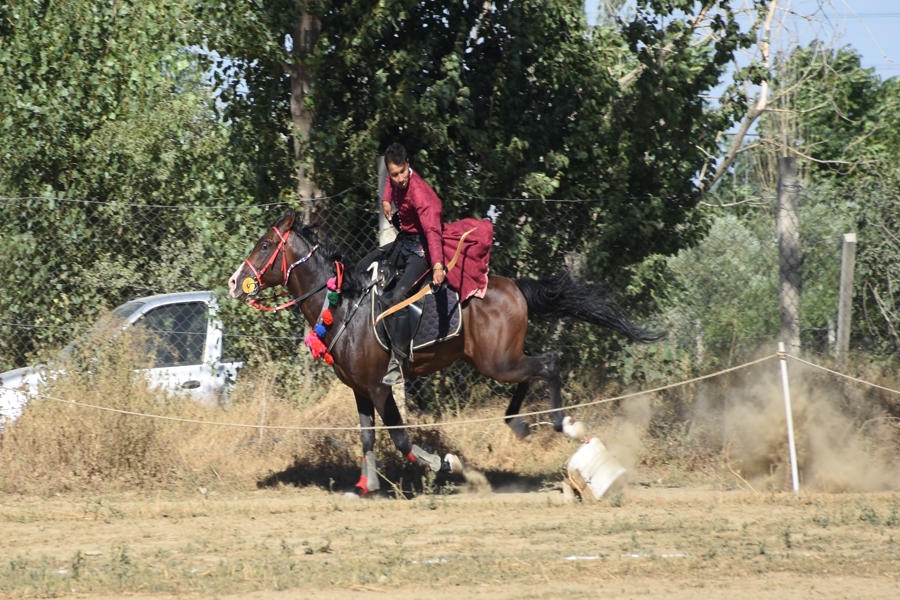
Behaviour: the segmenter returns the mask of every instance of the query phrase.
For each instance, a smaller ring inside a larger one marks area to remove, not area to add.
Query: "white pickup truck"
[[[164,343],[158,344],[149,358],[150,364],[138,371],[145,374],[154,388],[163,389],[172,394],[186,395],[206,404],[222,403],[225,394],[233,384],[242,363],[222,357],[223,341],[222,323],[216,318],[217,304],[212,292],[201,291],[158,295],[132,300],[114,309],[107,318],[122,322],[122,329],[132,326],[144,328]],[[51,366],[39,365],[0,373],[0,428],[19,417],[30,396],[39,393],[47,378],[56,375]]]

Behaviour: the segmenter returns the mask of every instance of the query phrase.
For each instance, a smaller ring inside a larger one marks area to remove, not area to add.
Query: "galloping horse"
[[[635,341],[650,342],[661,336],[634,325],[614,302],[604,297],[602,286],[574,282],[566,273],[537,280],[526,278],[514,280],[491,275],[486,296],[463,303],[461,335],[417,351],[414,360],[402,366],[407,378],[428,375],[462,360],[481,374],[500,382],[517,384],[506,413],[506,422],[520,438],[529,435],[530,425],[517,415],[532,380],[547,380],[554,430],[576,435],[578,428],[563,416],[558,352],[552,351],[532,357],[523,350],[528,317],[571,318],[610,328]],[[286,286],[294,303],[311,326],[316,323],[326,298],[326,281],[343,267],[344,254],[318,226],[301,224],[294,210],[281,218],[261,237],[246,260],[229,280],[230,297],[256,305],[258,292],[270,287]],[[355,265],[347,264],[344,275],[340,304],[332,309],[333,323],[323,341],[329,346],[335,373],[354,392],[359,416],[363,451],[362,476],[358,487],[363,495],[379,487],[374,469],[374,414],[376,409],[387,427],[403,424],[390,387],[380,382],[390,356],[377,342],[368,309],[357,310],[366,291],[363,276],[355,272]],[[389,429],[394,444],[403,455],[436,471],[460,472],[460,461],[450,454],[444,460],[411,443],[405,428]]]

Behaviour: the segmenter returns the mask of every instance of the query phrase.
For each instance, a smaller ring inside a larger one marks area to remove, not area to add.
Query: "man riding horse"
[[[447,279],[449,285],[460,294],[460,299],[464,300],[471,296],[483,297],[487,288],[487,268],[493,233],[491,221],[468,219],[444,226],[442,204],[434,190],[410,167],[407,152],[401,144],[393,143],[383,156],[389,177],[382,195],[382,211],[389,222],[399,223],[399,234],[395,241],[368,254],[359,264],[360,270],[366,270],[374,261],[387,261],[395,268],[403,272],[393,289],[381,296],[382,311],[406,299],[430,269],[432,285],[439,286]],[[393,386],[403,380],[401,360],[410,360],[412,336],[407,310],[400,310],[387,319],[392,348],[392,355],[382,382]],[[445,265],[445,257],[452,257],[458,253],[461,260],[458,271],[449,273]],[[467,227],[473,229],[471,239],[462,240]],[[392,205],[398,209],[392,214]]]

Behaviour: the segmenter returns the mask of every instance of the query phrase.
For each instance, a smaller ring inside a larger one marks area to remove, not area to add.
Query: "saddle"
[[[413,351],[433,345],[459,335],[462,331],[462,323],[459,294],[445,285],[436,291],[432,290],[418,301],[401,310],[407,311],[409,315],[410,331]],[[380,300],[384,292],[390,289],[398,274],[396,269],[386,263],[374,263],[370,268],[374,282],[371,297],[370,319],[374,327],[376,340],[383,349],[390,351],[391,345],[386,323],[391,317],[384,319],[376,325],[375,320],[384,309]],[[414,293],[424,286],[429,286],[430,282],[426,276],[418,286],[409,292]]]

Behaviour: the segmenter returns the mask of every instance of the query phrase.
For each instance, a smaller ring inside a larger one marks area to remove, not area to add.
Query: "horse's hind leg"
[[[576,439],[583,439],[586,434],[584,424],[569,417],[563,415],[561,389],[562,385],[559,368],[559,355],[555,352],[549,352],[542,356],[547,358],[548,384],[551,408],[558,409],[551,413],[553,420],[555,431],[565,433],[569,438]]]
[[[354,392],[356,400],[361,428],[361,438],[363,453],[361,464],[361,476],[359,481],[356,485],[362,495],[378,490],[380,486],[377,471],[377,463],[374,452],[375,436],[375,430],[371,429],[375,423],[374,418],[375,408],[371,399],[358,393]]]
[[[551,415],[555,431],[562,432],[563,428],[564,415],[562,410],[562,402],[561,389],[562,385],[559,367],[559,355],[556,351],[551,351],[536,357],[541,363],[543,367],[542,374],[543,378],[547,381],[550,400],[550,406],[553,411]]]
[[[550,399],[551,419],[555,430],[573,438],[583,437],[583,425],[565,417],[562,408],[562,385],[559,366],[559,356],[557,352],[552,351],[536,356],[522,355],[510,369],[508,363],[502,370],[497,364],[480,364],[476,367],[482,374],[500,381],[508,381],[519,382],[506,412],[506,421],[520,439],[527,436],[530,431],[527,423],[517,415],[528,389],[530,381],[540,379],[547,381]]]
[[[529,380],[518,384],[506,412],[506,423],[515,433],[519,439],[523,439],[530,434],[530,425],[521,417],[517,416],[530,385]]]

